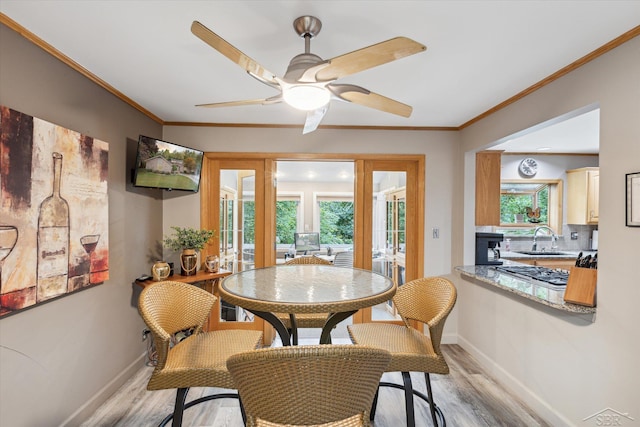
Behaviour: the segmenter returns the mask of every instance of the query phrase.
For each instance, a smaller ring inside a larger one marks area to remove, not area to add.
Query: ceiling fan
[[[276,76],[199,22],[195,20],[191,27],[192,33],[242,68],[249,74],[261,82],[280,91],[277,95],[268,98],[204,104],[196,105],[200,107],[223,107],[261,104],[265,105],[285,102],[293,107],[307,112],[303,135],[316,129],[328,110],[329,102],[334,99],[350,102],[408,118],[412,112],[412,107],[355,85],[334,83],[339,79],[426,50],[426,46],[405,37],[398,37],[351,52],[328,60],[324,60],[310,51],[310,40],[320,32],[322,25],[318,18],[311,16],[303,16],[294,20],[293,26],[298,35],[305,39],[305,52],[292,58],[283,77]]]

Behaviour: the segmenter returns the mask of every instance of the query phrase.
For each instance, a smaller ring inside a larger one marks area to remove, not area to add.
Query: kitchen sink
[[[557,251],[516,251],[516,253],[527,255],[570,255],[569,253]]]

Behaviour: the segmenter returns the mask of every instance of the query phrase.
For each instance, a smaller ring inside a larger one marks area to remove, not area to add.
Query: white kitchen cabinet
[[[580,224],[584,225],[591,224],[598,224],[599,216],[599,167],[586,167],[567,171],[567,224]]]

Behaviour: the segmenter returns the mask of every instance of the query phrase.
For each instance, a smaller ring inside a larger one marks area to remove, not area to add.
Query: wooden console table
[[[193,284],[204,281],[205,285],[204,289],[212,293],[212,285],[220,279],[232,274],[231,272],[223,269],[221,269],[215,273],[210,273],[203,270],[198,271],[195,275],[186,276],[180,275],[171,275],[164,280],[169,281],[174,281]],[[136,280],[136,283],[144,288],[157,282],[151,279],[143,281]]]

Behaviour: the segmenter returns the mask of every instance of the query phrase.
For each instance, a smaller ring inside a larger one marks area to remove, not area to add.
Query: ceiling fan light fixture
[[[289,105],[297,109],[305,111],[312,111],[322,107],[329,103],[331,96],[330,92],[326,88],[313,85],[294,85],[283,91],[283,100]]]

